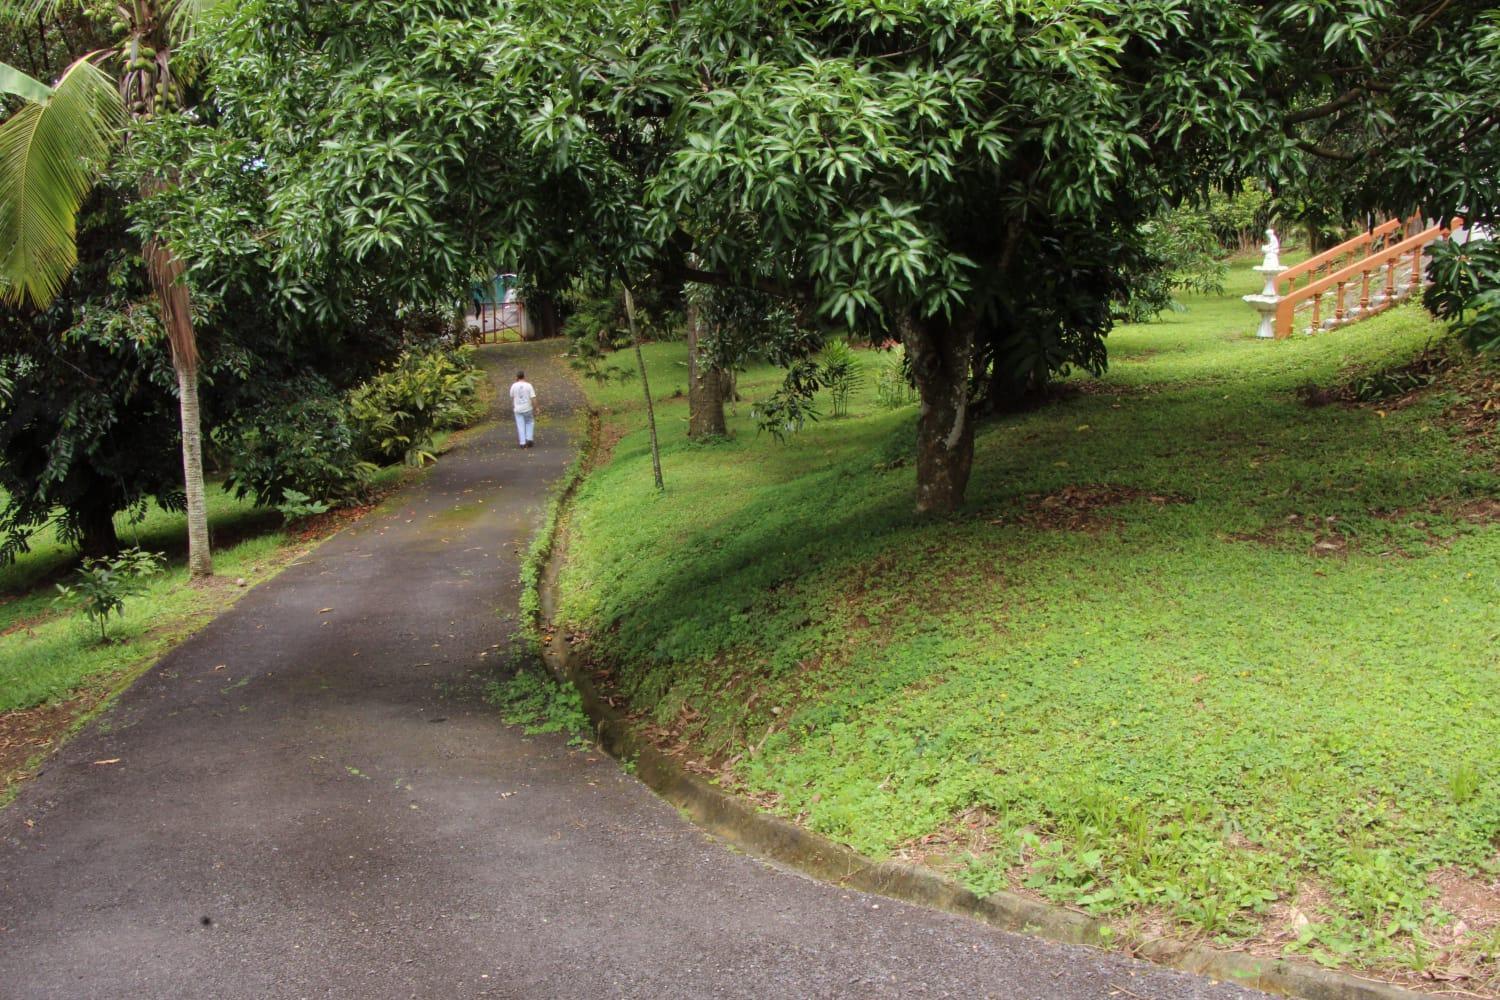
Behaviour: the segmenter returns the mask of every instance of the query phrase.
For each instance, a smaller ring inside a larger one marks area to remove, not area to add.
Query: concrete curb
[[[896,862],[877,862],[723,791],[687,771],[637,733],[626,717],[603,698],[578,655],[560,631],[554,630],[551,639],[543,644],[542,656],[550,671],[577,687],[602,749],[619,760],[631,762],[639,779],[704,830],[749,853],[830,883],[975,919],[998,928],[1058,942],[1108,948],[1113,936],[1104,920],[1005,891],[981,897],[954,880],[922,867]],[[1158,964],[1258,990],[1311,1000],[1403,1000],[1425,996],[1397,986],[1315,966],[1159,939],[1140,943],[1131,954]],[[554,535],[545,542],[546,562],[538,580],[540,617],[547,622],[555,612],[557,573],[565,557],[567,534],[561,508],[569,503],[585,471],[583,465],[557,498],[559,516],[548,518]],[[591,439],[599,423],[590,420]]]

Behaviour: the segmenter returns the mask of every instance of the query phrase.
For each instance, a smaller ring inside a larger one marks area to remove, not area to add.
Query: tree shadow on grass
[[[48,545],[45,550],[24,554],[12,565],[0,568],[0,603],[23,596],[38,589],[47,589],[64,578],[82,563],[82,555],[73,547]],[[241,508],[220,515],[209,521],[210,542],[213,549],[226,548],[281,530],[283,520],[279,512],[268,508]],[[117,519],[117,530],[121,545],[165,553],[170,563],[174,565],[186,563],[187,539],[185,522],[180,515],[173,514],[137,531],[121,518]]]
[[[603,647],[626,667],[621,678],[644,708],[674,682],[674,665],[707,660],[735,647],[753,646],[773,673],[825,641],[816,618],[834,594],[798,595],[809,578],[824,592],[839,587],[839,578],[818,575],[854,569],[898,550],[913,579],[892,584],[940,610],[978,560],[992,559],[1006,572],[1049,550],[1064,558],[1122,543],[1112,530],[1081,540],[1027,529],[1018,535],[985,528],[1043,495],[1075,485],[1116,483],[1189,501],[1169,508],[1140,500],[1124,519],[1134,531],[1128,545],[1167,552],[1206,540],[1234,543],[1231,534],[1281,524],[1290,512],[1318,512],[1357,537],[1392,530],[1377,513],[1467,488],[1462,452],[1413,432],[1391,436],[1392,426],[1367,412],[1310,411],[1282,393],[1225,400],[1222,391],[1190,391],[1118,409],[1109,397],[1081,396],[1040,412],[988,421],[981,432],[970,503],[948,519],[918,517],[912,510],[911,427],[903,426],[853,451],[820,441],[807,446],[835,452],[828,465],[775,483],[770,475],[742,487],[754,496],[721,518],[694,521],[691,494],[719,488],[693,482],[691,463],[710,460],[701,450],[670,442],[664,452],[684,466],[675,478],[689,496],[654,514],[647,505],[634,506],[633,516],[669,519],[669,532],[654,524],[631,529],[640,548],[599,587]],[[605,488],[636,477],[648,457],[642,440],[628,440],[617,454]],[[766,470],[777,458],[751,453],[713,460],[713,477],[729,475],[727,460]]]

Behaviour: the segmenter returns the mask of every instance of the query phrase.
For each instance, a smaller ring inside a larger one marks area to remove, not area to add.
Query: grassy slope
[[[1500,934],[1447,928],[1429,874],[1445,865],[1500,874],[1500,684],[1496,680],[1500,595],[1500,527],[1468,524],[1454,505],[1498,492],[1494,456],[1465,449],[1438,418],[1451,400],[1438,391],[1403,409],[1304,407],[1294,388],[1408,358],[1438,332],[1411,307],[1338,332],[1271,345],[1247,338],[1254,316],[1232,295],[1111,337],[1112,370],[1100,390],[982,428],[968,510],[953,519],[923,522],[910,515],[913,408],[881,412],[866,391],[849,420],[822,422],[783,446],[757,435],[742,404],[730,443],[700,447],[684,442],[685,405],[661,407],[667,496],[653,497],[644,433],[630,432],[579,494],[560,617],[589,631],[635,705],[773,809],[876,856],[898,852],[957,870],[979,891],[1012,885],[1139,921],[1167,919],[1221,938],[1305,949],[1323,960],[1417,967],[1500,949]],[[1141,490],[1139,498],[1068,520],[1069,502],[1051,506],[1037,497],[1105,482]],[[663,396],[686,383],[681,344],[649,348],[654,389]],[[595,391],[618,425],[640,426],[638,384]],[[751,399],[775,376],[762,369],[741,379]],[[1254,290],[1254,275],[1236,271],[1233,294]]]
[[[211,532],[217,542],[214,554],[215,583],[190,587],[183,559],[184,515],[151,508],[140,525],[131,525],[123,514],[116,525],[123,544],[172,553],[171,571],[152,579],[144,592],[127,600],[123,616],[110,618],[110,643],[99,644],[96,629],[78,610],[55,605],[55,581],[66,578],[68,568],[76,563],[76,553],[45,531],[33,539],[32,551],[10,566],[0,568],[0,713],[30,708],[69,697],[92,685],[109,685],[155,659],[232,602],[244,590],[231,584],[244,577],[248,587],[271,575],[306,545],[280,529],[280,515],[240,500],[215,485],[207,492]],[[381,470],[376,486],[390,485],[402,476],[402,469]]]

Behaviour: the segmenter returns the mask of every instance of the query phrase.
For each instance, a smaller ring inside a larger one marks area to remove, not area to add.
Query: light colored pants
[[[522,445],[532,442],[534,438],[534,412],[515,412],[515,418],[519,441]]]

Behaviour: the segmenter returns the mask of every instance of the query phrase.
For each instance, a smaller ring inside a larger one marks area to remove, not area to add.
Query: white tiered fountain
[[[1260,323],[1256,334],[1257,338],[1271,339],[1275,337],[1274,319],[1277,307],[1281,299],[1277,289],[1277,277],[1290,268],[1280,264],[1279,257],[1280,243],[1273,229],[1266,229],[1267,243],[1261,247],[1264,254],[1263,263],[1252,270],[1265,275],[1265,285],[1261,293],[1243,296],[1243,300],[1254,307],[1260,313]]]

